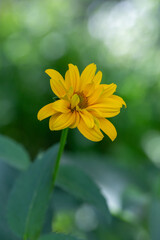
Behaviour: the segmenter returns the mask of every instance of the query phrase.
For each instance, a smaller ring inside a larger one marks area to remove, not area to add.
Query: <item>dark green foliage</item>
[[[9,194],[19,173],[16,169],[30,171],[34,168],[39,166],[38,161],[27,170],[30,164],[30,159],[22,145],[28,150],[33,159],[38,152],[59,141],[60,132],[50,132],[48,126],[48,119],[41,122],[37,121],[37,113],[40,108],[56,99],[49,85],[49,78],[45,73],[46,68],[52,68],[58,71],[64,76],[69,63],[76,64],[81,72],[86,65],[93,62],[97,64],[97,70],[101,70],[103,74],[102,83],[108,84],[113,83],[117,84],[116,94],[122,96],[127,104],[127,109],[122,109],[121,114],[109,120],[115,124],[118,135],[116,140],[112,143],[106,136],[101,143],[94,143],[87,140],[76,129],[70,130],[64,160],[84,169],[89,176],[102,187],[104,197],[107,201],[111,214],[117,216],[115,221],[114,216],[110,226],[104,222],[104,227],[99,220],[93,231],[86,232],[82,229],[78,229],[86,240],[160,240],[159,225],[159,196],[154,195],[155,182],[160,170],[160,48],[160,1],[148,0],[144,1],[130,0],[110,0],[104,1],[80,0],[40,0],[26,1],[6,0],[0,2],[0,130],[1,134],[0,141],[0,240],[17,240],[8,225],[6,218],[6,207]],[[74,187],[68,183],[72,179],[62,176],[63,189],[58,187],[53,194],[53,206],[48,209],[49,213],[46,230],[49,230],[59,212],[71,211],[75,219],[78,209],[89,200],[81,196],[82,190],[75,187],[76,183],[73,179]],[[16,197],[14,214],[25,214],[19,201],[27,208],[26,204],[32,197],[29,193],[27,182],[22,196]],[[36,185],[45,172],[42,168],[33,176],[29,176],[28,183],[33,185],[30,190]],[[25,228],[21,220],[15,231],[21,232],[19,228]],[[41,185],[41,194],[50,192]],[[12,219],[11,225],[15,225],[18,219]],[[71,177],[77,178],[71,169]],[[19,182],[20,189],[23,188],[23,182]],[[94,199],[90,200],[91,204],[96,205]],[[108,217],[107,213],[105,208],[103,216]],[[3,136],[9,136],[14,140],[11,140]],[[25,178],[27,171],[20,178]],[[159,184],[156,192],[160,192]],[[35,228],[39,222],[35,220]],[[61,230],[65,226],[61,222]],[[40,208],[35,206],[35,212]],[[73,153],[69,157],[67,152]],[[95,209],[102,210],[101,206]],[[31,231],[32,225],[27,228]],[[21,144],[16,144],[15,140]]]
[[[160,238],[160,199],[155,199],[157,198],[153,199],[152,200],[150,205],[149,214],[149,224],[151,240],[159,240]]]
[[[81,240],[77,238],[72,236],[62,234],[54,233],[50,233],[52,234],[45,235],[39,238],[39,240]]]
[[[14,167],[17,169],[22,170],[27,169],[30,163],[30,158],[27,152],[22,145],[7,137],[2,135],[0,135],[0,160],[1,160]]]
[[[104,198],[100,191],[100,190],[91,178],[81,170],[76,167],[73,165],[62,165],[59,171],[59,173],[57,179],[57,184],[63,189],[67,191],[72,194],[73,194],[73,196],[82,200],[96,207],[101,213],[104,218],[104,222],[105,220],[107,224],[111,221],[111,217],[109,212],[108,207]]]
[[[52,179],[53,175],[53,171],[58,149],[58,145],[52,147],[45,153],[41,159],[36,160],[30,168],[19,177],[11,193],[8,205],[8,220],[11,227],[14,232],[21,237],[25,239],[31,239],[35,240],[39,236],[44,220],[45,215],[49,202],[52,191],[53,185]]]
[[[5,240],[19,240],[12,232],[9,227],[8,224],[6,216],[6,202],[7,204],[9,194],[17,176],[19,175],[19,172],[16,170],[12,168],[5,163],[0,161],[0,239]]]

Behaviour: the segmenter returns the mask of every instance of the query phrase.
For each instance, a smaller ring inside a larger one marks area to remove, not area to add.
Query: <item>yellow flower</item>
[[[37,116],[40,121],[50,116],[49,125],[50,130],[59,130],[67,128],[78,128],[81,133],[87,138],[92,141],[100,141],[104,137],[101,130],[110,137],[112,141],[116,138],[117,134],[116,130],[112,123],[108,120],[106,118],[114,117],[120,113],[120,109],[123,105],[127,106],[122,98],[118,96],[113,94],[116,90],[117,85],[113,83],[111,84],[100,84],[102,77],[102,72],[100,71],[95,74],[96,70],[96,66],[93,62],[85,68],[80,76],[77,66],[69,63],[69,70],[65,73],[65,80],[60,73],[55,70],[51,69],[47,69],[45,72],[50,76],[50,83],[52,90],[57,96],[60,99],[47,105],[40,109]]]

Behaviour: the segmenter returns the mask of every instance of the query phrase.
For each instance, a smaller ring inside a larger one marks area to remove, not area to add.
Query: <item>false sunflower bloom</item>
[[[39,110],[38,115],[38,119],[42,120],[50,116],[49,123],[49,127],[51,131],[58,130],[69,128],[77,128],[88,139],[96,142],[102,140],[104,136],[101,131],[101,130],[106,134],[107,134],[112,141],[116,138],[117,134],[116,130],[113,124],[106,118],[110,118],[115,116],[119,114],[121,109],[123,105],[127,106],[126,105],[123,99],[117,95],[113,95],[116,90],[117,85],[113,83],[111,84],[101,84],[102,72],[100,71],[96,73],[96,66],[93,62],[85,68],[81,75],[80,74],[78,68],[74,64],[69,64],[69,68],[66,73],[64,79],[60,73],[55,70],[51,69],[47,69],[45,72],[49,75],[51,88],[54,93],[59,99],[45,106]]]

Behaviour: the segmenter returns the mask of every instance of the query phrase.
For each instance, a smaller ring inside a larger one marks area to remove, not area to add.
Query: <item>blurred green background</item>
[[[40,108],[52,101],[53,94],[49,85],[49,79],[44,71],[48,68],[56,69],[64,76],[70,62],[77,65],[81,72],[86,65],[93,62],[97,64],[97,69],[103,71],[103,83],[117,83],[117,94],[123,97],[127,104],[127,109],[122,109],[121,114],[111,120],[117,128],[118,138],[112,143],[106,135],[101,143],[94,143],[86,139],[76,130],[70,130],[65,153],[62,161],[72,162],[85,170],[98,182],[107,201],[111,212],[115,217],[111,226],[104,226],[96,220],[93,209],[87,205],[74,203],[70,196],[66,196],[68,200],[61,203],[63,193],[58,191],[56,203],[61,202],[58,213],[53,222],[53,229],[66,232],[78,233],[82,238],[92,240],[139,240],[160,239],[158,221],[160,222],[160,179],[159,175],[160,159],[160,0],[130,0],[118,1],[110,0],[106,1],[100,0],[34,0],[30,1],[6,0],[0,2],[0,132],[22,143],[34,158],[38,152],[42,151],[58,141],[60,137],[60,132],[50,132],[48,125],[48,119],[41,122],[37,120],[37,113]]]

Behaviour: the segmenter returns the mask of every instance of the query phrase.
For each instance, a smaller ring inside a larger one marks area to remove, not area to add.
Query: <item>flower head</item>
[[[80,74],[78,68],[74,64],[69,64],[69,68],[65,75],[65,80],[60,73],[55,70],[51,69],[47,69],[45,72],[50,76],[50,83],[52,90],[56,95],[60,99],[47,105],[40,109],[38,113],[38,119],[42,120],[50,116],[49,125],[50,130],[59,130],[67,128],[78,128],[81,133],[87,138],[92,141],[100,141],[104,137],[101,130],[110,137],[112,141],[116,138],[117,134],[116,129],[110,121],[106,119],[118,115],[122,106],[126,105],[123,99],[118,96],[113,94],[116,90],[117,85],[113,83],[111,84],[101,84],[102,72],[100,71],[96,73],[96,65],[92,63],[85,68],[81,75]]]

